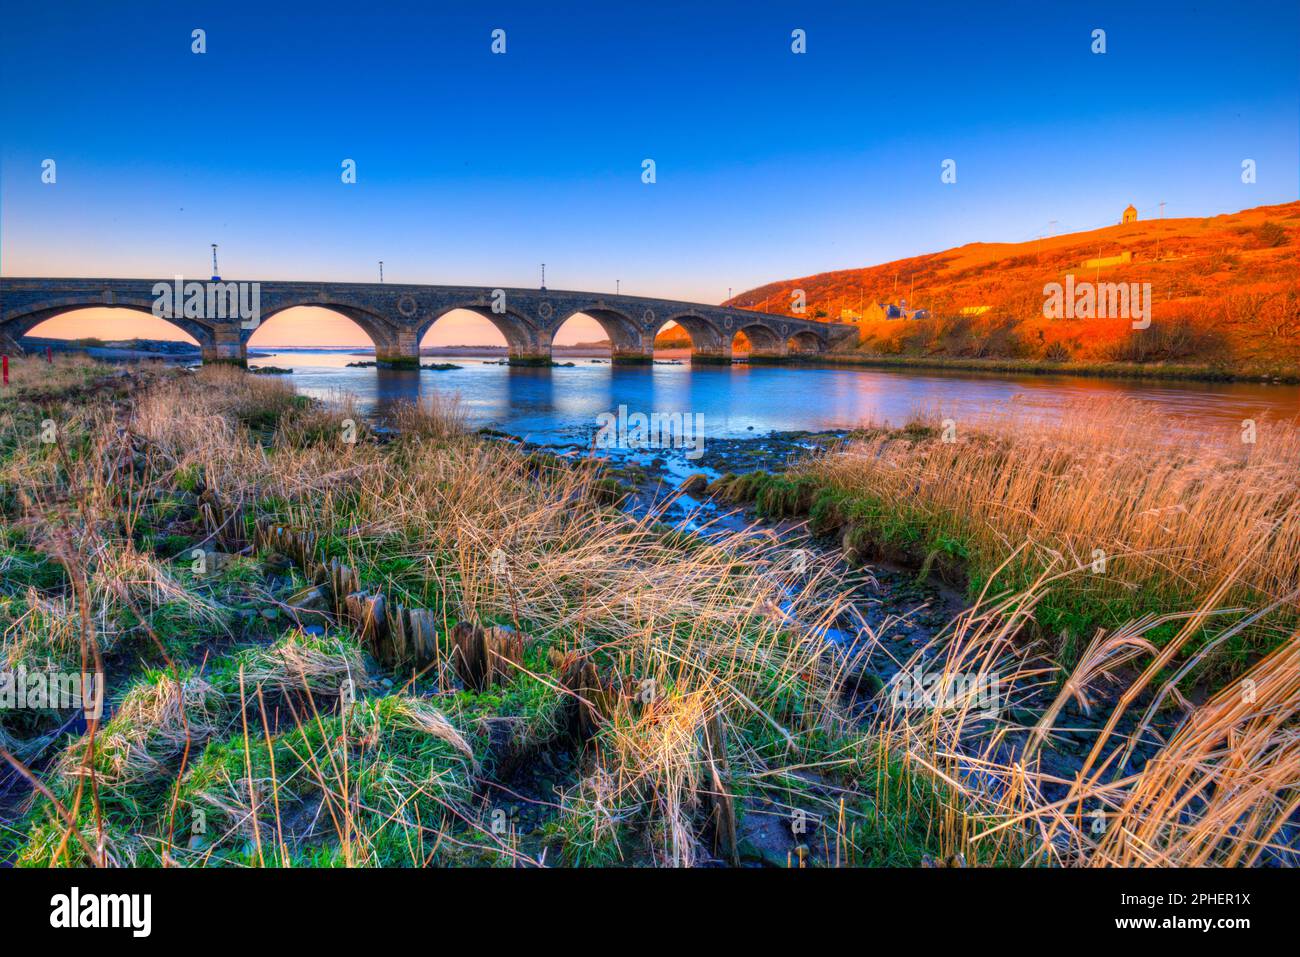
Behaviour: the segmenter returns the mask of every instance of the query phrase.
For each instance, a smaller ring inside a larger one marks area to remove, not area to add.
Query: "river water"
[[[1238,427],[1243,419],[1292,418],[1300,414],[1300,386],[1127,380],[1037,375],[1015,376],[804,365],[771,366],[742,364],[692,367],[688,362],[637,367],[613,366],[603,359],[556,356],[573,367],[513,368],[488,355],[424,358],[425,363],[453,362],[461,368],[443,371],[401,371],[345,367],[373,356],[338,350],[266,351],[249,364],[293,368],[292,382],[304,394],[325,398],[342,393],[355,395],[363,412],[381,414],[395,401],[458,392],[473,427],[492,427],[541,443],[571,443],[595,432],[599,413],[619,411],[701,414],[706,437],[741,438],[777,431],[849,429],[869,421],[901,425],[914,413],[935,411],[947,415],[981,414],[1013,407],[1034,415],[1055,416],[1073,400],[1106,395],[1155,404],[1186,426]]]

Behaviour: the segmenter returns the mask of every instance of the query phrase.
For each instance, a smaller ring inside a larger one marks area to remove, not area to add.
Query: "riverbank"
[[[792,436],[759,444],[760,455],[731,457],[724,474],[714,476],[708,490],[722,499],[751,506],[765,519],[805,519],[814,533],[834,536],[850,561],[887,561],[932,574],[975,600],[984,591],[1023,592],[1045,577],[1062,581],[1039,601],[1030,631],[1066,667],[1076,664],[1093,633],[1199,604],[1221,590],[1223,602],[1260,610],[1251,623],[1213,641],[1209,633],[1192,637],[1186,650],[1197,666],[1180,676],[1186,692],[1213,693],[1296,632],[1300,624],[1296,599],[1300,594],[1300,484],[1300,432],[1294,422],[1266,422],[1244,442],[1239,429],[1170,424],[1165,417],[1122,401],[1077,401],[1054,423],[1007,410],[976,418],[915,417],[899,429],[880,424],[848,432]],[[1180,630],[1171,622],[1147,636],[1159,647]]]
[[[454,406],[407,406],[394,413],[394,432],[371,428],[349,407],[303,402],[279,381],[212,368],[137,382],[105,404],[46,389],[42,409],[7,403],[14,439],[5,449],[4,660],[11,668],[70,670],[101,660],[109,691],[104,721],[48,708],[3,715],[4,745],[42,785],[32,793],[17,774],[5,778],[4,857],[17,864],[219,865],[914,864],[946,854],[942,801],[857,730],[844,699],[843,663],[823,636],[842,605],[824,570],[781,568],[748,533],[700,540],[614,509],[596,468],[464,434]],[[67,528],[47,504],[61,498],[94,520]],[[1001,841],[978,851],[981,860],[1018,860]],[[55,442],[40,442],[40,415],[56,421]],[[880,816],[883,807],[929,807],[927,814]]]
[[[1094,362],[1056,362],[1040,359],[992,359],[895,356],[832,352],[815,356],[793,356],[791,361],[900,370],[941,370],[973,373],[1087,377],[1113,379],[1202,382],[1231,382],[1292,385],[1300,383],[1300,369],[1233,370],[1205,365],[1159,363]]]
[[[1251,775],[1226,790],[1253,797],[1251,827],[1210,834],[1224,814],[1211,793],[1189,832],[1179,810],[1146,807],[1143,788],[1164,786],[1168,757],[1221,783],[1229,780],[1213,749],[1189,764],[1182,730],[1192,723],[1201,747],[1211,702],[1172,710],[1139,688],[1134,701],[1159,713],[1077,731],[1072,718],[1105,700],[1091,679],[1133,665],[1147,627],[1115,632],[1089,673],[1053,681],[1050,661],[1022,640],[1045,585],[954,612],[914,575],[854,567],[791,525],[750,527],[710,508],[669,508],[686,490],[659,489],[629,515],[625,488],[639,485],[626,462],[466,432],[464,409],[449,399],[397,404],[373,424],[348,401],[310,402],[280,381],[227,369],[122,371],[59,358],[51,371],[17,365],[16,381],[45,379],[38,403],[0,395],[7,437],[0,463],[5,519],[0,600],[5,665],[66,670],[103,660],[110,701],[91,741],[77,715],[46,708],[0,715],[3,743],[46,789],[34,795],[17,775],[0,782],[1,855],[18,864],[86,863],[211,865],[854,865],[1143,863],[1198,854],[1215,864],[1267,860],[1294,770],[1259,724],[1294,715],[1294,660],[1258,663]],[[1101,805],[1118,834],[1142,832],[1137,845],[1098,835],[1088,814]],[[1238,734],[1232,720],[1219,720],[1209,735]],[[788,442],[813,447],[828,441],[802,433]],[[712,465],[744,458],[735,447]]]

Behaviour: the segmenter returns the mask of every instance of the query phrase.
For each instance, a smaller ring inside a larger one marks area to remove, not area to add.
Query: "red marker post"
[[[48,364],[52,364],[52,347],[47,345],[46,350],[46,356]]]
[[[2,357],[3,375],[3,386],[9,386],[9,358],[7,354]]]

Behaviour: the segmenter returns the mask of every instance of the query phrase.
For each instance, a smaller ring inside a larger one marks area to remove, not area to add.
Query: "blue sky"
[[[210,242],[219,242],[225,277],[373,280],[381,258],[388,281],[535,286],[542,261],[551,287],[605,289],[711,302],[773,279],[875,263],[979,240],[1015,241],[1112,222],[1129,201],[1145,212],[1197,216],[1296,199],[1300,190],[1300,3],[1089,3],[894,4],[740,3],[569,4],[315,3],[294,12],[271,3],[9,3],[0,22],[0,267],[6,275],[207,275]],[[1242,159],[1258,161],[1258,183],[1240,183]],[[507,54],[491,54],[491,30],[506,29]],[[41,184],[41,161],[57,161],[57,184]],[[207,53],[191,53],[192,29],[206,29]],[[940,183],[941,162],[957,161],[957,183]],[[356,160],[357,184],[341,183],[340,163]],[[795,27],[807,32],[807,54],[790,52]],[[1094,28],[1106,29],[1107,53],[1090,51]],[[640,181],[645,158],[656,160],[657,183]]]

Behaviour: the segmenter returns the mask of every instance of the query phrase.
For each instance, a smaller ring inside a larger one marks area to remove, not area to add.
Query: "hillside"
[[[776,282],[739,294],[730,305],[789,314],[792,290],[804,289],[808,317],[856,322],[861,330],[856,352],[863,357],[893,357],[937,360],[998,359],[1082,365],[1112,362],[1191,365],[1226,374],[1295,376],[1300,366],[1300,208],[1300,201],[1200,219],[1147,220],[1022,243],[977,243],[861,269],[842,270]],[[1053,319],[1044,318],[1045,284],[1066,282],[1067,274],[1077,283],[1150,283],[1152,323],[1149,329],[1135,330],[1130,320],[1113,318]],[[888,319],[873,304],[901,304],[928,312],[928,318]]]

